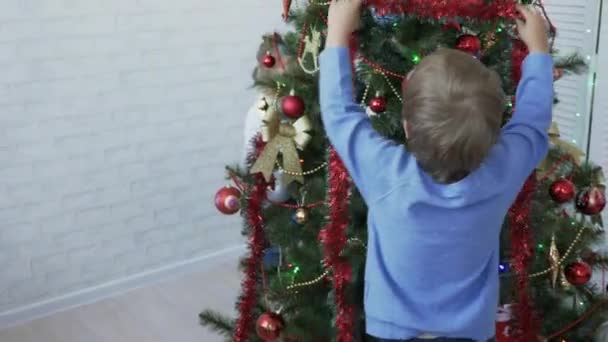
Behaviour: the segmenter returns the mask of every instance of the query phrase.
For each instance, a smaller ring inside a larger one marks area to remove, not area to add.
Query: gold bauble
[[[305,208],[298,208],[294,215],[294,221],[299,224],[302,225],[308,222],[309,218],[309,213],[307,209]]]

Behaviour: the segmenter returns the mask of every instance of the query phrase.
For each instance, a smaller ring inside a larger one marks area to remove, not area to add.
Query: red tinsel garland
[[[319,238],[324,248],[324,265],[333,270],[333,282],[335,291],[336,311],[336,326],[338,331],[337,342],[350,342],[354,340],[354,310],[347,297],[346,286],[352,277],[352,271],[349,262],[340,255],[347,245],[348,239],[346,234],[349,226],[349,214],[348,210],[349,192],[349,177],[346,169],[335,150],[331,148],[329,153],[328,200],[330,211],[328,225],[319,233]]]
[[[532,260],[534,248],[532,233],[530,226],[530,216],[531,204],[537,185],[536,176],[534,172],[528,179],[509,212],[509,217],[511,232],[511,251],[513,256],[512,264],[516,277],[516,288],[517,302],[515,306],[515,328],[512,335],[513,341],[530,342],[538,340],[539,323],[537,319],[529,292],[529,279],[528,266]],[[515,85],[520,81],[522,64],[529,51],[520,40],[513,41],[511,60],[512,65],[511,74],[512,81]]]
[[[516,1],[512,0],[495,0],[488,4],[485,0],[366,0],[367,5],[373,7],[379,15],[398,14],[413,14],[417,16],[437,19],[444,18],[469,18],[477,20],[492,20],[502,18],[514,18],[517,12],[516,7]]]
[[[252,190],[249,194],[245,215],[250,230],[250,234],[248,242],[248,247],[250,251],[250,255],[246,262],[245,273],[244,279],[242,283],[242,295],[241,300],[238,306],[239,310],[239,317],[236,323],[233,338],[233,342],[246,342],[250,340],[250,335],[253,330],[255,319],[253,310],[257,302],[257,278],[259,267],[263,256],[264,248],[266,242],[263,227],[264,223],[261,214],[262,208],[262,204],[266,197],[267,185],[262,175],[256,176],[256,182]],[[253,151],[249,158],[255,158],[262,149],[264,144],[258,136],[253,143],[254,147]]]
[[[538,325],[529,291],[529,280],[528,267],[533,256],[533,252],[534,248],[530,225],[530,212],[531,204],[536,188],[536,175],[532,174],[528,179],[514,204],[509,212],[509,217],[511,232],[512,247],[511,248],[513,257],[511,262],[516,276],[516,286],[517,302],[515,306],[516,328],[513,333],[513,337],[514,341],[528,342],[537,341]]]

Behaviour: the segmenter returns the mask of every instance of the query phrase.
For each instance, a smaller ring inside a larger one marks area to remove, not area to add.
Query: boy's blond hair
[[[408,147],[421,167],[439,183],[452,183],[461,180],[480,166],[499,136],[503,113],[505,109],[505,97],[498,74],[484,66],[481,62],[470,55],[460,51],[449,49],[442,49],[424,58],[416,68],[407,84],[404,94],[403,116],[408,134]]]

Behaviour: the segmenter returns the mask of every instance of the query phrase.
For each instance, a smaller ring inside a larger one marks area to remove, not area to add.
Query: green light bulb
[[[415,64],[418,64],[419,63],[421,59],[419,55],[418,54],[414,54],[412,58],[412,62]]]

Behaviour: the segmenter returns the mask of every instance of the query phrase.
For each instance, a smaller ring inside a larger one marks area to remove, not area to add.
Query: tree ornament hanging
[[[586,215],[597,215],[602,212],[606,205],[606,199],[604,189],[596,186],[592,186],[587,188],[586,188],[579,192],[576,198],[576,207],[578,211]]]
[[[375,113],[380,114],[378,113],[383,113],[387,108],[387,102],[385,98],[379,93],[377,93],[375,97],[371,99],[370,98],[369,105],[370,109]]]
[[[551,239],[551,243],[549,251],[549,264],[551,268],[551,283],[553,288],[555,288],[557,284],[557,280],[558,280],[561,273],[561,269],[560,262],[561,258],[556,242],[556,238],[554,233]]]
[[[496,342],[512,342],[513,320],[512,305],[507,305],[502,305],[497,308],[496,323],[495,332],[496,330]]]
[[[285,323],[283,319],[279,314],[266,312],[262,314],[258,319],[256,323],[256,332],[259,338],[266,342],[276,342],[280,337],[285,326]]]
[[[303,116],[293,123],[281,122],[280,117],[276,110],[271,108],[264,114],[261,132],[262,140],[267,143],[249,172],[254,173],[262,173],[266,181],[270,181],[277,162],[278,155],[282,154],[282,168],[288,172],[284,172],[283,179],[283,186],[289,186],[294,180],[304,184],[304,179],[297,149],[303,150],[310,141],[312,137],[308,132],[312,128],[312,124],[310,120],[307,116]]]
[[[590,266],[586,263],[582,261],[578,261],[570,264],[565,268],[565,276],[569,283],[576,286],[580,286],[585,284],[589,282],[592,276],[592,270]]]
[[[257,105],[257,109],[262,112],[264,112],[268,110],[269,106],[269,104],[266,98],[267,97],[262,97],[258,100]]]
[[[298,223],[296,224],[302,225],[306,224],[308,221],[310,216],[309,212],[307,208],[302,207],[297,209],[292,218],[293,222]]]
[[[267,52],[263,59],[262,63],[265,67],[269,68],[273,68],[276,64],[276,58],[269,52]]]
[[[296,119],[301,118],[305,111],[305,104],[302,98],[296,95],[294,90],[292,89],[289,95],[284,97],[281,102],[281,109],[284,115],[292,119]]]
[[[273,269],[277,267],[281,264],[281,255],[280,248],[278,247],[270,247],[266,249],[265,248],[262,261],[265,268],[268,269]]]
[[[292,2],[292,0],[283,0],[283,9],[282,18],[283,18],[285,22],[287,22],[289,18],[290,9]]]
[[[480,52],[481,48],[481,42],[480,38],[474,35],[466,34],[460,37],[459,37],[456,44],[456,48],[461,51],[468,53],[474,56],[478,56]]]
[[[304,47],[298,59],[299,64],[302,70],[308,74],[313,75],[317,73],[320,69],[318,59],[319,54],[321,47],[321,32],[319,31],[313,26],[310,30],[310,36],[306,35],[306,37],[303,42],[304,43]],[[307,67],[305,61],[309,55],[312,62],[312,68]]]
[[[554,81],[556,81],[562,78],[564,74],[564,69],[560,68],[555,68],[553,71],[553,77]]]
[[[218,210],[224,214],[231,215],[237,213],[240,209],[240,204],[241,192],[237,188],[230,186],[226,186],[218,191],[215,196],[215,205]]]
[[[447,31],[451,30],[460,31],[461,31],[462,28],[460,24],[454,21],[448,21],[443,25],[443,29]]]
[[[569,179],[561,179],[555,180],[550,187],[550,194],[553,200],[558,203],[561,204],[571,201],[575,196],[575,186]]]

